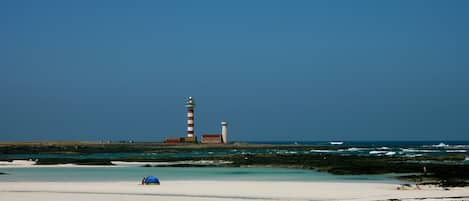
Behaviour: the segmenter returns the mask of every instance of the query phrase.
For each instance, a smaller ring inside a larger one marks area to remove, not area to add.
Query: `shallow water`
[[[143,176],[156,175],[162,180],[239,180],[272,181],[337,181],[389,182],[394,183],[399,182],[388,175],[361,175],[343,176],[307,170],[276,168],[237,168],[215,167],[141,167],[137,165],[120,165],[111,167],[26,167],[0,167],[0,172],[8,173],[8,175],[0,175],[0,181],[134,181],[139,182]],[[345,155],[358,155],[398,157],[411,157],[427,155],[469,154],[469,141],[454,141],[451,142],[346,142],[342,145],[328,145],[328,142],[284,142],[275,144],[305,144],[327,146],[326,149],[315,148],[305,149],[286,148],[250,149],[222,149],[194,151],[171,153],[103,153],[81,154],[1,154],[0,159],[21,159],[56,158],[99,159],[118,160],[128,158],[134,158],[153,159],[171,157],[186,157],[233,154],[237,155],[262,153],[275,154],[316,154],[325,153]],[[469,157],[465,160],[459,161],[450,161],[450,163],[456,163],[469,164]]]
[[[348,176],[334,175],[326,173],[309,170],[278,168],[259,168],[255,167],[243,168],[195,167],[151,167],[129,166],[115,166],[113,167],[24,167],[0,168],[0,172],[8,173],[8,175],[0,175],[0,181],[132,181],[139,182],[144,176],[155,175],[163,181],[168,180],[210,180],[265,181],[336,181],[344,182],[351,181],[395,183],[399,181],[391,178],[392,175],[370,175]]]

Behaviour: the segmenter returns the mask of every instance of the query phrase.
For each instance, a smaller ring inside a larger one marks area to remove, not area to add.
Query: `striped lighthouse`
[[[186,100],[187,116],[187,137],[189,138],[193,138],[195,137],[194,132],[194,112],[195,104],[192,98],[193,97],[189,97],[187,101]]]

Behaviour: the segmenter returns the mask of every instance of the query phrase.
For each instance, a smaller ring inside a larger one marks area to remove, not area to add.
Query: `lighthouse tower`
[[[187,115],[187,137],[189,138],[193,138],[195,137],[194,132],[194,112],[195,104],[192,98],[193,97],[188,97],[188,100],[186,101]]]
[[[228,123],[226,121],[222,121],[224,122],[221,122],[222,128],[222,139],[223,143],[227,144],[228,142]]]

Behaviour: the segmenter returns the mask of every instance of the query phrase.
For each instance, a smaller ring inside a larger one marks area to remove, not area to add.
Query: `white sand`
[[[202,200],[224,200],[228,201],[235,200],[348,200],[358,201],[363,200],[381,200],[394,199],[413,200],[417,198],[432,198],[424,201],[437,200],[469,200],[469,188],[454,188],[448,191],[434,187],[425,187],[421,190],[396,190],[397,185],[393,184],[365,183],[343,183],[321,182],[275,182],[233,181],[166,181],[159,186],[145,186],[139,185],[135,182],[4,182],[0,182],[0,201],[60,201],[64,200],[73,201],[117,201],[130,200],[134,201],[155,200]],[[450,198],[448,197],[460,197],[464,198]]]
[[[105,167],[101,165],[84,165],[68,164],[64,164],[44,165],[36,165],[36,161],[32,160],[14,160],[10,162],[8,161],[0,161],[0,170],[3,168],[26,168],[45,167],[51,168],[54,167],[60,168],[67,167]],[[115,166],[104,166],[107,167],[117,167]]]
[[[185,161],[167,162],[135,162],[115,161],[111,161],[112,166],[93,165],[87,165],[65,164],[43,165],[36,165],[36,161],[30,160],[15,160],[11,161],[0,161],[0,168],[22,168],[45,167],[82,167],[80,168],[89,167],[115,167],[132,166],[153,165],[151,166],[164,165],[187,164],[208,165],[223,164],[227,164],[232,163],[231,161],[217,160],[207,160],[193,161],[189,160]]]
[[[134,182],[12,182],[1,181],[0,176],[0,201],[89,201],[120,201],[129,200],[133,201],[158,200],[177,201],[193,200],[208,201],[223,200],[227,201],[242,200],[336,200],[353,201],[399,199],[404,200],[420,200],[425,197],[424,201],[441,201],[445,200],[458,201],[469,201],[469,188],[453,188],[448,191],[441,188],[425,186],[420,190],[415,189],[405,190],[395,190],[399,186],[395,184],[365,183],[344,183],[322,182],[287,182],[247,181],[163,181],[162,186],[146,186],[138,185],[138,181]],[[12,162],[0,162],[0,168],[16,167],[27,168],[38,167],[34,161],[14,161]],[[116,161],[113,167],[135,165],[142,165],[139,163],[129,163]],[[73,163],[46,167],[76,167]]]
[[[0,161],[0,167],[29,167],[35,165],[36,161],[30,160],[14,160],[10,162],[8,161]]]

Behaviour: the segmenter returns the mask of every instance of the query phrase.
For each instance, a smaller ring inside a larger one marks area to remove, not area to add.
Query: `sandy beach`
[[[469,188],[453,188],[447,191],[441,188],[425,186],[421,189],[397,190],[397,184],[365,183],[344,183],[322,182],[278,182],[236,181],[165,181],[159,186],[143,186],[135,182],[117,182],[0,182],[0,200],[17,201],[43,200],[52,201],[66,200],[75,201],[99,200],[103,201],[144,200],[257,200],[364,200],[387,200],[391,199],[410,200],[469,200]]]

